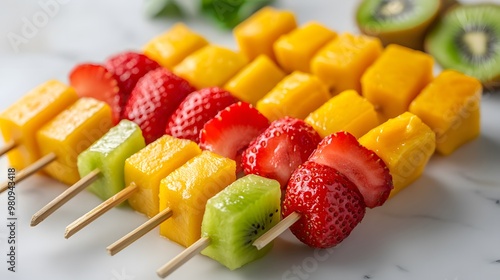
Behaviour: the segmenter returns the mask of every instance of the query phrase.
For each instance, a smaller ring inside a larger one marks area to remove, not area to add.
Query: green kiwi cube
[[[125,187],[124,174],[124,170],[125,160],[130,156],[145,147],[145,141],[139,126],[132,122],[127,120],[122,120],[119,124],[109,130],[106,134],[78,156],[77,162],[79,173],[82,178],[96,169],[100,171],[98,179],[89,186],[88,190],[92,192],[103,200],[110,198]]]
[[[210,245],[200,253],[216,260],[231,270],[238,268],[263,256],[272,248],[272,243],[260,250],[252,245],[255,240],[280,221],[281,213],[280,209],[281,195],[280,184],[275,180],[265,178],[255,175],[248,175],[237,180],[215,196],[208,200],[202,222],[202,237],[210,238]]]

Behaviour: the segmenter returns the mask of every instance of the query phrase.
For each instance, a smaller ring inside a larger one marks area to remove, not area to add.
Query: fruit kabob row
[[[330,79],[329,86],[339,90],[338,81],[349,84],[346,88],[363,88],[362,92],[374,105],[352,92],[337,94],[305,119],[324,137],[340,129],[338,123],[352,122],[348,131],[359,137],[381,122],[376,114],[383,120],[406,111],[413,99],[432,77],[432,59],[424,54],[390,45],[364,76],[364,70],[381,50],[377,40],[369,37],[343,34],[322,47],[313,58],[312,67],[323,80]],[[186,108],[166,119],[176,107],[193,89],[175,77],[158,70],[145,77],[144,86],[139,87],[134,97],[128,102],[131,91],[143,74],[158,67],[158,63],[141,54],[127,53],[110,58],[103,66],[91,64],[80,65],[70,74],[70,79],[80,96],[92,96],[102,99],[111,105],[115,123],[126,109],[128,118],[140,124],[145,134],[146,142],[150,142],[164,133],[164,124],[169,123],[166,132],[177,137],[196,140],[203,123],[225,105],[223,104],[195,123],[186,111],[206,102],[195,97],[191,103],[186,101]],[[329,97],[320,81],[310,74],[294,72],[280,81],[284,75],[279,76],[281,70],[266,56],[259,56],[227,83],[226,87],[240,99],[257,103],[258,97],[251,100],[250,96],[264,96],[256,106],[271,120],[288,115],[303,119]],[[438,151],[447,154],[479,134],[478,113],[472,110],[479,103],[480,89],[475,81],[459,74],[446,72],[439,76],[439,87],[434,87],[435,91],[444,90],[457,91],[458,87],[448,88],[458,79],[470,85],[454,100],[429,90],[410,110],[418,115],[438,133]],[[266,8],[237,28],[235,33],[249,57],[265,53],[287,58],[280,61],[301,61],[303,66],[321,45],[313,40],[305,40],[319,34],[335,34],[318,24],[307,24],[275,40],[283,31],[293,28],[295,20],[292,13]],[[242,59],[236,53],[219,47],[207,46],[206,40],[183,25],[176,25],[167,33],[151,41],[145,48],[145,53],[155,58],[163,65],[169,65],[180,76],[184,68],[176,64],[197,65],[214,71],[185,72],[195,76],[189,80],[205,82],[228,79],[227,66]],[[19,137],[29,119],[11,121],[9,112],[5,112],[6,131],[4,135],[8,144],[4,152],[15,147],[15,137]],[[470,127],[457,132],[453,141],[451,137],[444,141],[442,135],[456,120],[461,118],[476,119]],[[46,122],[69,103],[67,95],[62,100],[36,118],[36,125]],[[27,165],[18,154],[22,147],[9,154],[11,165],[21,170]],[[33,142],[35,132],[29,131],[26,145],[32,161],[37,158],[36,146]],[[348,108],[341,102],[341,95],[344,103],[352,106],[331,118],[327,111]],[[182,83],[178,87],[187,86],[184,90],[174,87],[169,91],[164,88],[175,82]],[[437,121],[436,112],[448,112],[445,121]],[[53,81],[37,90],[49,91]],[[287,46],[288,51],[279,51],[279,45]],[[470,118],[463,112],[464,108],[472,113]],[[270,22],[276,23],[274,28],[268,28]],[[439,96],[439,101],[431,100],[435,95]],[[120,104],[131,104],[123,109]],[[153,111],[162,116],[155,117]],[[317,98],[303,98],[307,95]],[[188,54],[198,49],[192,56]],[[294,106],[300,102],[303,106]],[[408,63],[401,64],[402,59]],[[222,63],[224,67],[216,67]]]
[[[332,133],[340,130],[366,131],[358,132],[359,136],[363,135],[359,140],[366,147],[373,149],[383,160],[391,171],[392,177],[394,178],[394,184],[398,190],[410,183],[420,175],[430,155],[434,152],[433,146],[436,142],[430,129],[420,121],[420,118],[411,113],[405,113],[396,118],[383,123],[384,126],[378,130],[372,128],[379,124],[380,121],[374,121],[372,117],[377,116],[374,108],[376,108],[354,91],[341,92],[328,100],[329,96],[327,90],[317,84],[322,84],[321,80],[309,74],[294,72],[279,82],[277,86],[271,86],[272,88],[268,94],[264,93],[265,97],[257,102],[257,108],[270,120],[275,120],[267,130],[268,120],[247,103],[235,103],[234,97],[219,88],[201,89],[197,91],[198,95],[190,94],[195,88],[188,84],[196,84],[200,88],[209,83],[223,84],[220,80],[230,79],[231,75],[222,70],[235,65],[231,59],[224,60],[224,53],[229,54],[229,57],[234,57],[239,55],[219,47],[206,46],[183,59],[179,59],[180,63],[173,67],[173,72],[179,76],[154,65],[154,63],[146,63],[154,69],[147,71],[143,78],[136,78],[134,89],[130,91],[130,97],[124,110],[116,113],[116,109],[111,110],[114,113],[109,117],[91,116],[93,114],[86,111],[91,111],[89,108],[94,108],[97,111],[103,112],[110,109],[101,103],[84,97],[51,121],[51,125],[46,125],[43,133],[37,132],[37,138],[44,154],[55,153],[51,156],[58,159],[56,162],[62,163],[54,166],[52,171],[46,171],[57,179],[71,184],[79,180],[81,174],[83,176],[101,173],[104,178],[127,177],[127,174],[132,174],[132,171],[126,171],[120,174],[121,170],[127,170],[119,165],[115,165],[116,168],[109,168],[110,164],[101,164],[100,166],[86,164],[91,167],[81,172],[85,165],[84,155],[89,153],[81,153],[82,164],[78,155],[78,164],[75,159],[72,163],[70,158],[72,154],[73,158],[79,153],[75,153],[76,150],[85,150],[87,148],[110,128],[112,123],[116,123],[124,114],[141,126],[145,140],[144,143],[154,143],[166,131],[161,125],[155,125],[171,113],[178,116],[168,121],[167,131],[185,132],[192,135],[184,138],[199,136],[200,145],[206,149],[237,159],[241,156],[243,168],[246,173],[255,173],[276,179],[281,183],[282,188],[285,188],[291,173],[302,169],[295,169],[301,164],[304,163],[315,148],[321,137],[311,137],[316,140],[309,141],[309,147],[313,147],[309,151],[304,143],[294,142],[294,139],[301,139],[303,131],[314,131],[307,123],[312,124],[313,128],[322,127],[323,130],[317,129],[327,136],[328,141],[337,143],[335,146],[342,146],[332,139],[337,139],[343,133],[332,134],[327,131],[336,125],[338,127],[333,129]],[[462,122],[451,129],[438,135],[449,141],[438,141],[438,145],[453,150],[474,136],[474,128],[478,119],[476,118],[470,102],[477,102],[478,87],[474,82],[475,81],[456,72],[444,72],[423,90],[423,93],[418,97],[424,100],[418,103],[417,100],[411,106],[425,113],[420,113],[419,116],[431,115],[425,106],[434,104],[435,95],[444,89],[448,89],[459,82],[463,85],[452,89],[459,92],[454,99],[444,104],[439,104],[441,108],[459,103],[462,106],[454,112],[455,115],[451,117],[448,115],[443,119],[443,115],[428,119],[441,125],[446,122],[453,122],[457,115]],[[122,88],[126,88],[126,86],[117,86],[117,80],[124,82],[135,79],[122,78],[128,74],[124,74],[119,77],[113,75],[119,75],[120,70],[115,70],[112,72],[107,69],[113,66],[83,65],[76,68],[72,74],[71,80],[80,95],[82,86],[89,94],[100,92],[92,81],[98,81],[100,86],[103,78],[107,79],[112,86],[113,94],[107,95],[110,91],[107,89],[99,94],[100,97],[112,97],[106,100],[111,104],[123,104],[124,102],[116,96],[127,96],[122,93]],[[163,211],[170,204],[163,204],[163,210],[154,210],[160,208],[150,201],[155,201],[160,196],[159,200],[161,200],[161,190],[168,189],[168,187],[156,187],[157,191],[154,191],[155,187],[140,187],[136,181],[141,181],[137,179],[128,179],[129,183],[117,184],[112,180],[92,189],[104,199],[111,197],[121,192],[120,188],[110,188],[105,186],[133,186],[127,189],[129,192],[143,195],[144,200],[140,196],[136,199],[137,205],[154,205],[150,207],[154,213],[155,211]],[[382,73],[389,71],[388,76],[394,75],[402,70],[396,65],[394,59],[397,60],[403,58],[418,71],[428,65],[428,59],[422,59],[417,52],[416,57],[407,54],[411,52],[397,46],[388,47],[367,73],[372,70],[373,76],[380,76],[381,71]],[[262,65],[273,65],[279,71],[282,71],[273,64],[273,61],[264,56],[259,56],[233,78],[233,81],[226,84],[233,85],[234,88],[250,89],[244,86],[245,78],[267,76],[265,71],[259,73]],[[377,105],[386,114],[393,114],[401,109],[398,105],[408,103],[407,100],[401,100],[394,97],[396,95],[390,92],[380,92],[375,94],[379,101]],[[234,31],[245,30],[245,26],[261,26],[263,30],[269,18],[280,18],[288,14],[287,12],[276,11],[269,8],[264,9]],[[382,198],[375,195],[369,201],[366,194],[370,192],[374,194],[379,190],[367,188],[366,192],[361,190],[366,185],[355,178],[346,179],[355,183],[354,185],[361,189],[357,190],[363,195],[365,205],[378,206],[384,202],[389,193],[388,191],[382,192]],[[423,76],[426,76],[429,72],[422,70],[423,74],[416,75],[415,79],[406,80],[407,83],[400,85],[403,88],[396,96],[403,95],[401,99],[410,99],[404,95],[413,95],[416,87],[425,87],[421,85]],[[314,170],[317,173],[333,161],[330,153],[328,157],[317,156],[323,153],[316,153],[318,155],[310,161],[321,164],[321,168],[313,164],[303,164],[309,166],[307,171]],[[199,134],[195,132],[200,130],[200,126],[190,132],[182,124],[200,118],[206,120],[211,119],[208,123],[200,125],[205,128]],[[30,125],[22,127],[27,133],[21,133],[25,142],[27,136],[36,134],[30,128],[36,127],[33,124],[35,122],[28,117],[24,121]],[[178,98],[181,106],[174,105],[177,102],[167,103],[165,100],[176,100],[176,97],[170,97],[158,101],[152,92],[160,93],[155,96],[172,96],[179,92],[186,98]],[[307,101],[308,94],[312,95],[311,92],[319,92],[316,96],[321,96],[325,91],[328,102]],[[94,150],[97,152],[110,146],[108,142],[117,143],[110,140],[100,143],[96,142],[86,151]],[[49,105],[55,107],[64,107],[63,100],[71,100],[71,98],[50,98],[48,100],[56,100]],[[364,158],[362,154],[344,158],[338,162],[353,162],[353,160],[363,161]],[[370,78],[364,78],[364,74],[361,83],[364,86],[362,91],[366,98],[368,99],[365,93],[369,90]],[[16,117],[27,113],[36,114],[35,105],[27,106]],[[59,86],[59,93],[65,93],[65,96],[70,96],[71,88],[66,88],[54,81],[50,82]],[[305,27],[296,30],[283,38],[293,37],[292,34],[298,34],[297,37],[304,36]],[[253,134],[248,128],[253,125],[256,119],[263,119],[261,127],[254,128]],[[51,116],[46,116],[51,111],[45,108],[37,112],[48,120]],[[304,118],[316,107],[322,106],[306,118],[306,123],[297,119],[297,114],[301,114],[300,118]],[[80,174],[76,172],[76,176],[67,176],[69,170],[68,165],[73,167],[72,173],[75,174],[76,166],[80,169]],[[153,41],[156,48],[162,48],[158,41],[165,40],[165,37],[159,37]],[[215,65],[223,65],[221,71],[206,71]],[[170,209],[170,214],[165,215],[184,215],[185,212]],[[123,154],[118,162],[126,162],[131,154]],[[190,36],[193,34],[183,26],[175,26]],[[213,119],[210,118],[231,102],[233,105],[223,110]],[[65,149],[65,139],[72,139],[67,141],[71,143],[73,147],[70,149]],[[376,176],[367,177],[369,182],[375,182],[381,178]],[[344,110],[344,114],[332,113],[330,110],[335,107],[336,110]],[[217,102],[209,103],[203,101],[218,96]],[[117,203],[123,202],[128,197],[130,204],[133,205],[133,200],[126,195],[120,197],[125,198]],[[262,42],[255,43],[259,38],[254,39],[253,44],[261,48],[264,45]],[[199,108],[209,107],[216,112],[208,114],[206,110]],[[222,104],[219,105],[221,108],[216,109],[212,104],[223,100]],[[411,171],[408,171],[403,163],[410,161]],[[148,157],[139,157],[137,167],[144,163],[143,159]],[[101,75],[96,76],[92,69],[100,69]],[[350,141],[357,144],[355,137],[344,137]],[[50,94],[51,90],[43,88],[39,92]],[[331,54],[333,52],[324,46],[325,54]],[[384,98],[392,98],[394,102],[384,102]],[[452,133],[456,135],[450,143],[450,138],[447,137]],[[110,172],[118,172],[117,176],[106,175]],[[266,34],[265,32],[259,32],[254,36],[262,36]],[[31,136],[31,147],[37,144]],[[186,42],[185,38],[177,42],[179,45]],[[375,124],[371,126],[366,124],[368,119]],[[88,183],[77,185],[81,190]],[[172,228],[181,228],[176,226],[169,228],[166,232],[174,231]],[[339,86],[331,86],[332,90],[339,90]],[[344,170],[341,177],[351,173]],[[403,139],[399,141],[390,138],[403,137]],[[80,115],[90,116],[87,121],[84,117],[78,117]],[[242,82],[233,82],[238,76]],[[135,53],[135,57],[148,58]],[[35,96],[31,96],[25,100],[34,100]],[[204,161],[201,166],[212,165]],[[310,225],[314,223],[310,221],[301,224]],[[225,78],[220,78],[219,74],[225,73]],[[16,115],[7,113],[9,109],[1,115]],[[197,215],[199,222],[202,216],[199,212]],[[340,40],[343,35],[332,41],[336,42]],[[301,102],[307,106],[295,106]],[[260,117],[251,117],[249,112],[253,112],[254,116],[260,116]],[[179,180],[190,176],[178,176]],[[296,118],[284,118],[283,117],[290,115]],[[426,93],[430,97],[419,97]],[[79,138],[73,135],[85,134]],[[97,174],[89,181],[96,180]],[[403,128],[411,128],[410,131],[405,131]],[[149,166],[148,169],[155,169],[155,166]],[[179,202],[173,202],[172,205],[179,205]],[[374,132],[366,134],[371,128]],[[56,91],[52,91],[53,96],[57,95]],[[258,136],[251,144],[250,140]],[[155,107],[155,102],[162,105]],[[91,155],[87,161],[92,162]],[[247,149],[243,149],[250,143],[250,146]],[[90,214],[90,216],[86,215],[86,217],[97,217]],[[87,79],[89,71],[91,79]],[[290,59],[291,61],[298,61],[298,59]],[[151,108],[159,108],[158,110],[151,110]],[[267,79],[257,78],[258,81]],[[193,65],[200,67],[193,69]],[[136,149],[142,146],[137,144]],[[155,150],[155,153],[159,153],[160,150]],[[81,227],[82,223],[75,224]],[[321,177],[323,175],[313,176],[313,177]],[[116,69],[119,69],[120,66],[115,66]],[[240,108],[246,108],[247,112]],[[169,127],[177,127],[175,130]],[[194,172],[191,170],[191,178]],[[109,210],[110,204],[106,204]],[[321,52],[315,56],[316,59]],[[28,102],[20,103],[26,105]],[[67,133],[65,137],[62,132]],[[103,213],[98,211],[92,213]],[[121,63],[126,66],[128,63]],[[87,72],[87,75],[80,74]],[[379,139],[386,139],[385,142]],[[306,243],[315,246],[313,243]],[[269,45],[269,41],[264,42]],[[127,73],[127,71],[122,71],[122,73]],[[363,126],[368,126],[368,128],[363,128]],[[266,129],[263,134],[259,134]],[[241,150],[246,150],[241,154]],[[115,154],[110,152],[105,154]],[[150,218],[153,214],[149,213]],[[374,170],[371,168],[365,170]],[[176,237],[170,237],[175,240]],[[306,107],[306,108],[299,108],[299,107]]]

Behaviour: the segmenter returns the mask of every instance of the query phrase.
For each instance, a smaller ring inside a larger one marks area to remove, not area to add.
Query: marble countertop
[[[264,258],[233,272],[203,256],[197,256],[168,279],[336,279],[349,280],[370,279],[393,280],[465,280],[469,279],[496,280],[500,278],[500,93],[484,95],[482,103],[482,132],[479,138],[463,147],[449,157],[433,156],[422,177],[382,207],[368,211],[363,221],[341,245],[333,249],[320,251],[311,249],[301,244],[288,233],[278,239],[272,252]],[[150,39],[168,29],[176,20],[150,20],[143,15],[143,2],[139,0],[120,1],[24,0],[2,0],[0,6],[0,110],[4,109],[29,90],[50,78],[67,81],[67,74],[75,64],[86,61],[101,61],[110,55],[127,49],[138,50]],[[64,228],[73,220],[101,202],[89,193],[82,193],[37,227],[31,228],[29,224],[32,214],[65,189],[64,185],[37,175],[20,184],[17,189],[18,219],[17,232],[18,256],[17,273],[7,272],[8,234],[6,213],[7,201],[5,194],[0,196],[0,279],[104,279],[108,280],[157,279],[155,270],[180,252],[182,248],[162,238],[154,231],[114,257],[107,256],[105,247],[143,222],[145,218],[128,209],[115,209],[70,239],[63,239]],[[339,32],[357,32],[352,15],[357,1],[290,1],[280,0],[275,5],[296,11],[300,23],[316,20]],[[230,33],[219,29],[199,17],[184,20],[190,27],[206,36],[211,42],[235,48],[235,43]],[[1,180],[7,177],[7,162],[4,157],[0,161]]]

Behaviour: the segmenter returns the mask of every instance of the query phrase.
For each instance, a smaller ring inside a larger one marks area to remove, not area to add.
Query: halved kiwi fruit
[[[210,245],[204,249],[201,253],[214,259],[232,270],[263,256],[271,249],[271,244],[260,250],[252,245],[255,240],[279,222],[281,217],[280,205],[281,201],[281,194],[280,185],[277,181],[254,175],[248,175],[239,179],[208,200],[202,223],[202,236],[210,238]]]
[[[455,2],[455,0],[363,0],[357,10],[356,18],[358,26],[362,33],[380,38],[382,42],[385,46],[389,44],[398,44],[415,49],[422,50],[426,31],[440,14]]]
[[[445,69],[454,69],[470,76],[477,78],[487,87],[499,87],[500,83],[500,5],[490,4],[479,4],[475,5],[466,5],[458,6],[450,10],[437,24],[428,34],[425,41],[425,48],[427,52],[434,56],[437,62]]]

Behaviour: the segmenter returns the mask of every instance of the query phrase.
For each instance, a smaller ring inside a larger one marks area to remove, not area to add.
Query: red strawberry
[[[342,173],[357,186],[364,199],[366,205],[371,208],[382,205],[387,199],[393,187],[392,177],[384,161],[374,152],[360,145],[356,138],[352,135],[346,132],[338,132],[324,138],[311,156],[309,160],[314,162],[332,167]]]
[[[221,111],[213,118],[205,124],[200,134],[200,147],[206,150],[212,151],[220,155],[236,160],[239,166],[241,152],[245,149],[252,140],[268,127],[269,123],[267,119],[251,105],[245,102],[238,102],[227,107]]]
[[[191,93],[179,106],[175,112],[171,115],[166,128],[166,133],[175,137],[199,142],[199,136],[204,124],[215,116],[220,111],[230,105],[239,101],[227,91],[218,87],[212,87],[199,90]]]
[[[117,80],[120,91],[120,106],[121,108],[120,117],[128,100],[129,96],[139,79],[150,71],[161,66],[155,61],[142,54],[134,52],[123,52],[108,58],[105,63],[105,67],[114,74],[115,79]]]
[[[117,123],[120,119],[120,114],[121,110],[120,103],[120,99],[118,83],[111,72],[103,66],[96,64],[80,64],[72,70],[69,77],[70,83],[80,97],[91,97],[107,103],[111,107],[114,122]]]
[[[246,174],[255,174],[269,178],[278,180],[284,190],[293,171],[301,164],[306,161],[321,140],[319,134],[309,125],[302,120],[289,117],[286,117],[275,121],[261,134],[256,138],[242,154],[242,166]]]
[[[293,172],[287,187],[283,204],[283,216],[285,217],[294,212],[299,213],[302,217],[290,227],[293,234],[302,242],[312,247],[319,248],[326,248],[335,246],[345,239],[363,218],[365,214],[365,206],[363,198],[353,183],[341,173],[330,167],[307,161]]]
[[[150,143],[163,135],[165,131],[165,127],[170,116],[188,94],[195,90],[187,81],[177,76],[162,67],[158,69],[148,72],[137,84],[131,94],[124,111],[123,117],[137,123],[140,127],[147,143]]]

